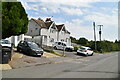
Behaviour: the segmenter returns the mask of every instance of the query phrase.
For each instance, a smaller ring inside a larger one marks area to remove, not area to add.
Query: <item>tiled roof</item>
[[[56,25],[56,26],[58,30],[58,31],[62,31],[61,30],[64,25],[65,24],[60,24],[62,25]]]
[[[32,18],[31,20],[35,21],[39,26],[43,28],[47,28],[47,27],[44,21],[40,20],[37,20]]]
[[[49,22],[45,22],[45,24],[46,26],[48,30],[49,28],[53,22],[53,21]]]
[[[31,18],[33,19],[30,19],[34,21],[42,28],[44,28],[49,29],[49,28],[54,21],[51,21],[51,18],[47,18],[45,22],[43,20],[39,20]],[[57,28],[58,31],[62,31],[60,30],[62,29],[68,33],[70,34],[70,32],[69,31],[65,29],[64,24],[56,25],[54,22],[54,24]]]

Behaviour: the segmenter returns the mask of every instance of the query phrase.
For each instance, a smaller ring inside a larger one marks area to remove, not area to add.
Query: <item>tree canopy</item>
[[[28,18],[24,8],[23,7],[21,3],[22,2],[2,2],[2,37],[3,39],[9,37],[13,35],[19,35],[27,32]]]
[[[85,46],[86,44],[87,46],[88,40],[85,38],[79,38],[78,42],[77,43]]]

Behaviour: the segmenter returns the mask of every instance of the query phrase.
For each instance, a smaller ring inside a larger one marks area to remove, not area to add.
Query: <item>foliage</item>
[[[19,35],[27,32],[27,28],[28,20],[27,15],[25,11],[25,10],[20,2],[2,2],[2,37],[3,39],[9,37],[13,35]]]
[[[78,49],[77,45],[75,48],[74,46],[74,51],[77,51]]]
[[[88,44],[88,40],[85,38],[78,38],[80,39],[76,42],[79,44],[83,45],[84,46]]]
[[[102,53],[105,52],[118,51],[120,51],[120,43],[116,43],[105,40],[103,41],[97,41],[96,43],[97,47],[97,51]],[[90,41],[89,46],[90,47],[93,49],[94,49],[94,41]]]
[[[85,38],[79,38],[79,40],[78,40],[75,38],[71,37],[72,44],[73,43],[77,43],[78,45],[87,46],[89,47],[96,52],[102,52],[100,53],[107,52],[116,51],[120,51],[120,39],[119,41],[115,40],[115,42],[111,42],[106,40],[102,41],[97,41],[96,44],[97,50],[95,50],[95,42],[93,41],[89,41]],[[75,51],[79,48],[76,46],[74,46]]]
[[[77,42],[76,38],[75,38],[71,36],[70,38],[72,43],[77,43]]]

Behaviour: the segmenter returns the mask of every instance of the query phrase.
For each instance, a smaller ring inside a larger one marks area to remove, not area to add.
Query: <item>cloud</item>
[[[102,34],[102,39],[112,40],[113,41],[118,38],[118,15],[116,11],[118,11],[116,9],[112,11],[114,11],[114,12],[113,14],[111,9],[111,13],[106,14],[108,13],[96,12],[89,13],[86,17],[85,15],[84,20],[86,22],[88,22],[88,21],[92,23],[94,20],[96,22],[96,29],[99,30],[99,27],[97,25],[101,25],[99,24],[103,25],[102,30],[103,31]],[[98,32],[97,35],[98,36],[99,36]],[[105,10],[107,10],[106,8]]]
[[[88,21],[92,21],[93,22],[94,21],[98,24],[103,24],[106,28],[111,27],[118,27],[118,18],[117,14],[108,14],[96,12],[93,13],[89,15],[85,16],[85,20]]]
[[[82,15],[83,15],[83,13],[80,8],[67,8],[63,7],[65,8],[61,8],[63,12],[64,12],[68,15],[79,15],[77,16]]]
[[[80,24],[76,24],[76,21],[75,23],[73,19],[73,22],[66,22],[65,24],[66,28],[70,31],[72,36],[76,37],[78,40],[80,37],[84,37],[90,40],[94,39],[93,38],[93,34],[92,36],[93,32],[93,29],[88,26],[85,26]],[[79,20],[78,18],[77,20]]]
[[[45,2],[118,2],[120,0],[20,0],[18,1],[31,2],[42,2],[40,1]]]
[[[76,24],[80,24],[84,22],[83,20],[79,19],[73,19],[72,22]]]
[[[28,4],[28,2],[25,2],[21,1],[22,4],[25,9],[26,10],[30,10],[39,11],[39,6],[35,4]]]

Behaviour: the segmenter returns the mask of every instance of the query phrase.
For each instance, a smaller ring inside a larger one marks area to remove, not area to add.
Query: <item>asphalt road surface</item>
[[[3,71],[3,78],[118,78],[118,53],[108,53],[110,54],[99,55],[93,56],[83,57],[76,59],[72,59],[68,61],[68,60],[64,62],[60,62],[52,64],[40,65],[34,66],[23,68],[7,70],[8,71]]]

